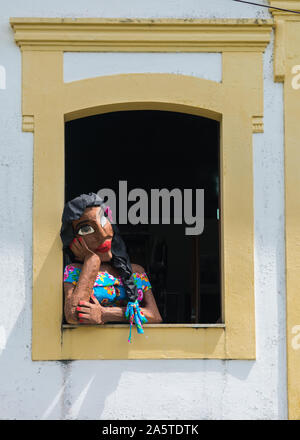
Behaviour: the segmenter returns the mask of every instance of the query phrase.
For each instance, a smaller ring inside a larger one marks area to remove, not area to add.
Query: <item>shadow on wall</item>
[[[284,410],[281,406],[274,409],[275,405],[268,401],[265,396],[270,394],[268,384],[261,369],[257,364],[257,373],[250,377],[256,361],[189,360],[126,360],[64,361],[31,361],[32,295],[32,276],[31,249],[24,251],[25,281],[25,298],[7,342],[0,355],[1,382],[0,387],[0,418],[5,419],[172,419],[180,418],[191,419],[215,419],[236,417],[257,418],[263,418],[264,413],[269,417],[270,413],[277,417],[282,415]],[[285,333],[265,342],[265,347],[273,358],[273,347],[277,345],[278,371],[285,366],[284,345]],[[281,267],[283,256],[277,249],[275,266]],[[284,384],[278,382],[278,405],[282,405],[279,398],[283,393]],[[260,246],[269,249],[273,242],[266,238]],[[14,300],[7,304],[7,312],[13,314]],[[277,285],[281,290],[284,281],[278,275]],[[272,358],[264,362],[271,365]],[[14,296],[19,297],[17,288]],[[263,357],[258,352],[258,360]]]
[[[8,338],[7,344],[0,357],[0,368],[2,380],[0,391],[0,417],[4,419],[87,419],[174,419],[178,418],[193,419],[217,419],[237,417],[253,419],[262,417],[264,407],[269,415],[273,405],[266,407],[264,392],[265,384],[258,381],[257,374],[253,376],[255,386],[251,386],[251,373],[256,361],[190,360],[131,360],[31,361],[31,307],[32,283],[30,275],[25,278],[25,303]],[[31,258],[24,256],[26,270],[31,271]],[[240,401],[245,402],[240,408]],[[144,336],[135,334],[136,338]]]
[[[2,419],[49,419],[53,420],[78,419],[161,419],[180,418],[183,410],[185,419],[212,419],[221,418],[224,411],[229,404],[228,375],[234,377],[239,384],[241,392],[248,392],[249,387],[244,383],[254,365],[254,361],[188,360],[145,360],[43,361],[32,361],[28,333],[23,332],[25,327],[30,328],[28,308],[25,320],[22,312],[0,357],[0,369],[2,378],[6,378],[1,385],[0,413]],[[233,369],[228,372],[230,362]],[[228,403],[223,399],[228,399]]]
[[[244,391],[246,400],[249,393],[249,384],[247,380],[255,361],[189,360],[133,360],[31,361],[32,295],[31,255],[28,249],[24,254],[24,260],[27,276],[25,276],[25,296],[24,303],[0,357],[1,384],[0,391],[0,418],[5,419],[50,419],[54,420],[75,419],[174,419],[182,417],[189,419],[215,419],[225,417],[231,404],[232,394],[239,402]],[[236,382],[239,393],[228,388],[230,377]]]

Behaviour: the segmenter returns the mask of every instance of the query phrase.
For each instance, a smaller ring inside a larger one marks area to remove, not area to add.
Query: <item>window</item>
[[[132,262],[144,267],[150,279],[155,297],[164,323],[214,323],[221,322],[221,297],[219,253],[220,242],[219,233],[219,123],[211,119],[175,112],[143,110],[101,114],[66,122],[65,135],[65,162],[66,202],[82,193],[97,192],[102,188],[112,189],[118,198],[120,194],[120,183],[126,186],[126,195],[135,188],[141,188],[148,195],[147,224],[127,225],[119,225]],[[188,190],[193,196],[193,209],[195,213],[196,190],[204,189],[204,230],[200,235],[186,235],[185,215],[182,215],[182,224],[174,224],[174,199],[170,198],[170,220],[168,224],[162,224],[162,205],[160,211],[160,224],[151,224],[151,190],[165,188],[170,192],[176,189],[181,211],[185,208],[184,199],[184,190]],[[118,210],[119,204],[116,198],[116,220],[120,217]],[[128,209],[135,203],[128,201]]]

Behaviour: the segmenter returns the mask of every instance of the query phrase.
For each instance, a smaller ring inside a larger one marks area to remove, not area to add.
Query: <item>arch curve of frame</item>
[[[122,74],[86,79],[65,84],[64,89],[64,109],[65,121],[113,111],[132,110],[160,110],[182,112],[221,121],[224,108],[223,88],[222,84],[209,80],[182,75],[172,74]]]

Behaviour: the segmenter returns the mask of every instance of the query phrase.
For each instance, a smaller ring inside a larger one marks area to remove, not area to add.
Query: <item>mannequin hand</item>
[[[83,324],[104,324],[103,318],[102,316],[104,307],[101,306],[97,299],[93,296],[92,297],[93,303],[88,302],[84,301],[79,301],[79,306],[77,307],[79,322]]]
[[[74,255],[76,256],[78,260],[83,261],[87,258],[93,256],[100,258],[99,256],[89,249],[85,242],[84,238],[80,237],[81,238],[75,238],[69,246]]]

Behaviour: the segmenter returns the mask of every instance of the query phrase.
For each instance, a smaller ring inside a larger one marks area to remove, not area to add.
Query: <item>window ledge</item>
[[[223,323],[209,324],[172,324],[166,323],[168,324],[144,324],[143,327],[145,328],[149,327],[162,328],[168,328],[172,327],[181,328],[225,328],[225,324]],[[129,324],[114,324],[110,323],[112,324],[107,324],[103,325],[95,324],[86,325],[78,324],[63,324],[62,327],[63,329],[72,328],[82,327],[86,326],[91,327],[112,328],[129,327]]]

